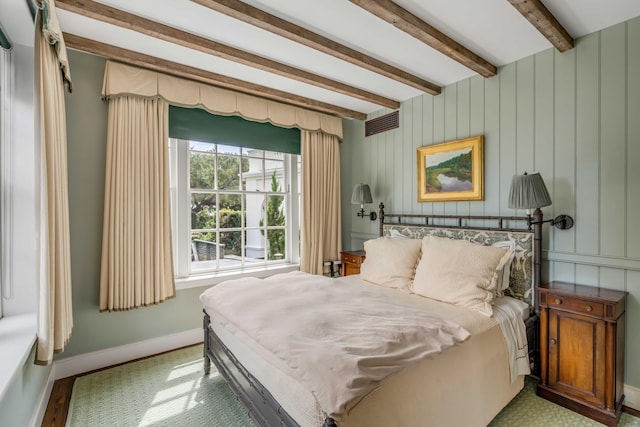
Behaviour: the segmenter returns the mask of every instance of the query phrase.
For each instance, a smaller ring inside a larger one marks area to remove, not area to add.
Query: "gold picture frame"
[[[483,181],[484,177],[483,168],[484,159],[483,144],[483,135],[417,148],[418,188],[418,202],[465,201],[483,200],[484,196],[483,189]]]

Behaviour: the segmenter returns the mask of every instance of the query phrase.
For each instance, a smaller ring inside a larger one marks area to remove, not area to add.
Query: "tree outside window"
[[[280,195],[270,195],[268,199],[266,212],[267,226],[285,226],[285,214],[283,208],[284,196]],[[284,256],[285,250],[285,229],[273,229],[267,231],[268,251],[268,260],[280,259]],[[281,187],[276,175],[275,169],[271,176],[271,192],[281,192]],[[259,223],[261,227],[265,224],[262,218]]]

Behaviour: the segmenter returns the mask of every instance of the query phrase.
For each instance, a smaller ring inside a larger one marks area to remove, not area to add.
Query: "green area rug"
[[[69,427],[141,426],[162,426],[185,427],[189,426],[242,427],[253,427],[253,424],[223,379],[215,370],[213,366],[210,376],[204,376],[203,367],[202,344],[115,367],[77,378],[74,385],[67,423]]]
[[[528,377],[522,390],[492,421],[488,426],[493,427],[539,427],[543,426],[558,427],[572,427],[576,426],[583,427],[602,426],[604,425],[537,396],[536,387],[538,380],[532,377]],[[623,413],[618,424],[619,427],[640,427],[640,419]]]
[[[209,377],[203,375],[202,345],[198,345],[80,377],[75,381],[67,423],[69,427],[145,426],[198,427],[202,426],[225,427],[254,427],[241,405],[213,366]],[[536,380],[529,377],[524,388],[502,412],[490,423],[491,427],[544,427],[602,426],[599,423],[536,396],[535,392]],[[623,413],[619,427],[640,427],[640,419]]]

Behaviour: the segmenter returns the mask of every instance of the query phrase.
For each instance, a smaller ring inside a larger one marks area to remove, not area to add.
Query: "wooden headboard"
[[[496,242],[508,240],[516,242],[516,254],[512,265],[509,288],[505,294],[525,301],[537,312],[536,292],[540,283],[541,261],[541,218],[536,218],[534,225],[529,217],[501,216],[397,214],[384,213],[384,204],[380,202],[378,215],[380,236],[390,236],[399,235],[420,239],[427,235],[466,240],[485,245],[491,245]]]

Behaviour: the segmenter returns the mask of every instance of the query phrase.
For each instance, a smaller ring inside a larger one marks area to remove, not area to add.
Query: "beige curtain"
[[[51,364],[53,352],[62,352],[70,337],[73,324],[71,286],[68,193],[64,83],[71,90],[70,72],[65,47],[52,0],[42,0],[39,5],[35,28],[35,136],[39,166],[37,179],[40,194],[37,208],[39,220],[38,255],[38,314],[36,364]]]
[[[334,135],[328,135],[322,132],[313,132],[301,130],[302,179],[302,222],[301,255],[301,270],[313,274],[322,274],[324,261],[335,260],[339,259],[341,248],[341,216],[339,139]]]
[[[303,130],[320,131],[342,139],[343,135],[342,122],[340,118],[258,97],[220,88],[186,79],[111,61],[106,63],[102,95],[107,99],[124,95],[135,95],[143,97],[161,97],[171,104],[186,107],[201,107],[214,114],[229,115],[239,115],[249,120],[261,122],[269,122],[275,125],[287,128],[296,127]]]
[[[100,292],[100,311],[125,310],[159,303],[175,296],[175,287],[172,256],[169,189],[168,176],[168,104],[163,100],[125,96],[109,99],[105,194]]]

